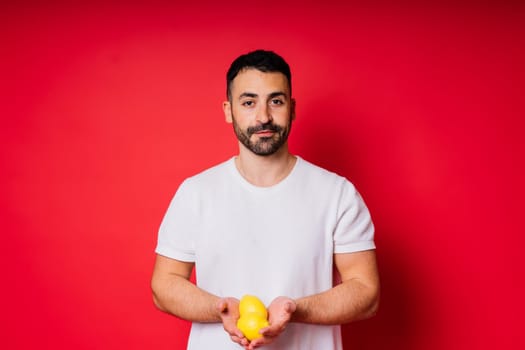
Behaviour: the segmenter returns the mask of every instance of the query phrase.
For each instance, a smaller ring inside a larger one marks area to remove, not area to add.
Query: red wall
[[[177,5],[136,0],[133,5],[41,5],[20,3],[0,5],[0,141],[0,201],[2,285],[0,347],[7,349],[184,349],[189,324],[158,312],[152,305],[149,286],[157,229],[171,197],[183,178],[232,156],[237,148],[230,125],[225,124],[221,109],[226,68],[237,55],[256,48],[270,48],[282,54],[292,66],[298,117],[290,140],[292,152],[350,178],[363,194],[375,219],[382,286],[382,306],[376,318],[344,327],[344,342],[352,349],[523,349],[523,239],[524,155],[525,7],[506,2],[416,5],[406,1],[394,6],[378,2],[353,5],[260,3]]]

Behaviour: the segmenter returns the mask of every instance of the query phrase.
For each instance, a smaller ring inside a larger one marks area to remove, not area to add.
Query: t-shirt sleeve
[[[180,185],[180,186],[172,200],[162,221],[159,229],[157,246],[155,252],[160,255],[186,262],[195,262],[195,239],[197,220],[198,202],[196,193],[193,192],[187,180]]]
[[[341,196],[338,204],[337,223],[334,234],[334,253],[347,253],[375,249],[374,236],[374,227],[369,210],[358,192],[355,188],[349,181],[345,180],[342,187]]]

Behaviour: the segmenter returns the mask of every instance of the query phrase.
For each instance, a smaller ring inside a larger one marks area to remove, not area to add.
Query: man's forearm
[[[296,300],[297,307],[292,317],[292,322],[319,324],[342,324],[371,317],[375,314],[378,307],[379,299],[379,289],[375,286],[368,286],[356,279],[344,282],[325,292],[301,298]]]
[[[152,281],[153,297],[155,305],[161,310],[186,320],[194,322],[221,322],[220,313],[216,306],[220,298],[199,288],[195,284],[180,276],[172,276]]]

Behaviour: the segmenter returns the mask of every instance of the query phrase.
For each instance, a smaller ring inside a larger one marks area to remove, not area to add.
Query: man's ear
[[[223,110],[225,117],[226,122],[228,123],[232,123],[233,119],[232,117],[231,104],[229,101],[224,101],[223,104]]]
[[[291,119],[294,120],[295,120],[296,116],[296,110],[295,112],[296,106],[296,101],[293,97],[291,100]]]

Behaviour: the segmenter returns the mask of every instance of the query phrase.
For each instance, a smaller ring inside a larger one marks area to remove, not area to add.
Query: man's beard
[[[286,127],[279,126],[270,122],[252,127],[248,127],[244,132],[236,122],[235,118],[232,114],[233,125],[234,131],[239,141],[247,148],[255,154],[263,156],[268,156],[273,154],[279,150],[287,141],[291,128],[292,121],[290,121]],[[274,134],[270,137],[259,137],[255,142],[251,141],[251,136],[255,133],[265,130],[274,131]]]

